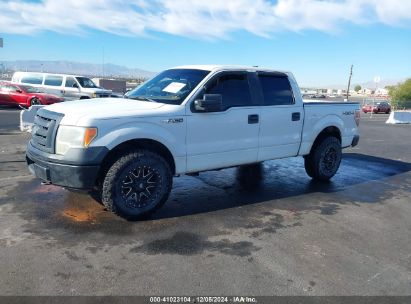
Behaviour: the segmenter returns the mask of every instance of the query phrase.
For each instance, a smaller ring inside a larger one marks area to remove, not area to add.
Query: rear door
[[[283,73],[258,72],[257,75],[259,81],[262,102],[259,141],[259,147],[258,160],[261,161],[265,160],[285,157],[296,156],[300,146],[304,112],[302,104],[296,104],[293,92],[287,75]]]
[[[195,112],[191,109],[187,117],[187,168],[188,172],[193,172],[232,166],[248,163],[257,162],[258,146],[259,120],[260,110],[254,99],[250,90],[248,73],[241,71],[220,72],[207,83],[204,91],[195,98],[202,99],[202,94],[221,94],[222,98],[223,108],[221,112],[206,113],[200,112]]]
[[[63,76],[59,75],[47,74],[46,76],[45,74],[44,84],[45,92],[46,92],[53,95],[62,96],[63,84]]]

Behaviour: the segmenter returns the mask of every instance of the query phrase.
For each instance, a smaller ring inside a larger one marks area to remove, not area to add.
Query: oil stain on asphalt
[[[205,251],[211,252],[216,251],[226,254],[244,257],[245,256],[250,256],[253,251],[257,251],[261,249],[253,245],[252,242],[245,241],[233,242],[227,239],[223,239],[218,241],[211,241],[203,236],[188,232],[178,232],[168,238],[152,241],[142,246],[138,246],[129,250],[133,253],[138,253],[142,252],[150,255],[161,254],[167,254],[190,255],[199,254]]]

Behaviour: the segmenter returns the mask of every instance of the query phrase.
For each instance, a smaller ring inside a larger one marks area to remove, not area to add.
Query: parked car
[[[17,106],[19,105],[23,107],[29,107],[33,105],[48,105],[64,101],[64,99],[58,96],[41,92],[39,89],[34,87],[5,82],[0,82],[0,104],[5,105]]]
[[[253,67],[209,66],[187,66],[166,70],[127,94],[127,99],[111,98],[97,105],[94,101],[74,101],[46,107],[39,110],[34,121],[32,137],[28,144],[26,156],[29,169],[36,176],[49,183],[69,188],[93,191],[99,197],[106,208],[128,219],[135,219],[153,212],[165,203],[172,188],[173,176],[237,166],[243,166],[274,159],[299,156],[304,156],[306,173],[315,180],[326,181],[335,175],[339,167],[343,148],[357,145],[359,139],[358,128],[360,116],[360,104],[352,102],[303,102],[298,85],[291,73]]]
[[[12,79],[13,83],[26,84],[40,88],[46,92],[63,97],[66,100],[72,100],[96,98],[110,97],[111,91],[99,87],[89,78],[81,76],[62,74],[41,73],[27,72],[15,72]]]
[[[389,114],[391,111],[391,105],[387,102],[376,102],[376,103],[364,105],[361,110],[365,113],[370,113],[368,112],[377,113],[384,113]]]
[[[313,99],[324,99],[327,97],[325,95],[321,94],[316,94],[311,97]]]

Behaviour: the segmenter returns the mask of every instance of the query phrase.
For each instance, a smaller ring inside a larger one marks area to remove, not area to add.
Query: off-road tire
[[[146,150],[134,150],[120,157],[109,169],[104,179],[102,187],[102,202],[106,209],[128,220],[135,220],[143,218],[160,208],[167,200],[172,187],[172,172],[168,163],[163,157],[153,152]],[[153,177],[144,177],[144,174],[150,175]]]
[[[310,153],[310,154],[304,157],[305,163],[304,161],[306,173],[311,177],[316,180],[323,181],[327,181],[333,177],[337,172],[341,162],[342,154],[341,143],[337,138],[333,136],[329,136],[324,138],[321,142],[315,144]]]

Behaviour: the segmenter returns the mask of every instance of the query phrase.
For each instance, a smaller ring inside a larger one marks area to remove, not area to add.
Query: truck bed
[[[359,106],[359,102],[349,101],[329,101],[319,100],[303,99],[303,103],[306,104],[310,105],[325,104],[358,104]]]
[[[351,145],[353,138],[353,136],[357,134],[357,126],[355,120],[355,112],[361,108],[358,102],[332,101],[303,100],[304,114],[305,114],[300,151],[299,155],[304,155],[308,154],[315,139],[314,137],[326,128],[331,126],[336,127],[341,131],[341,143],[342,147],[347,147]]]

